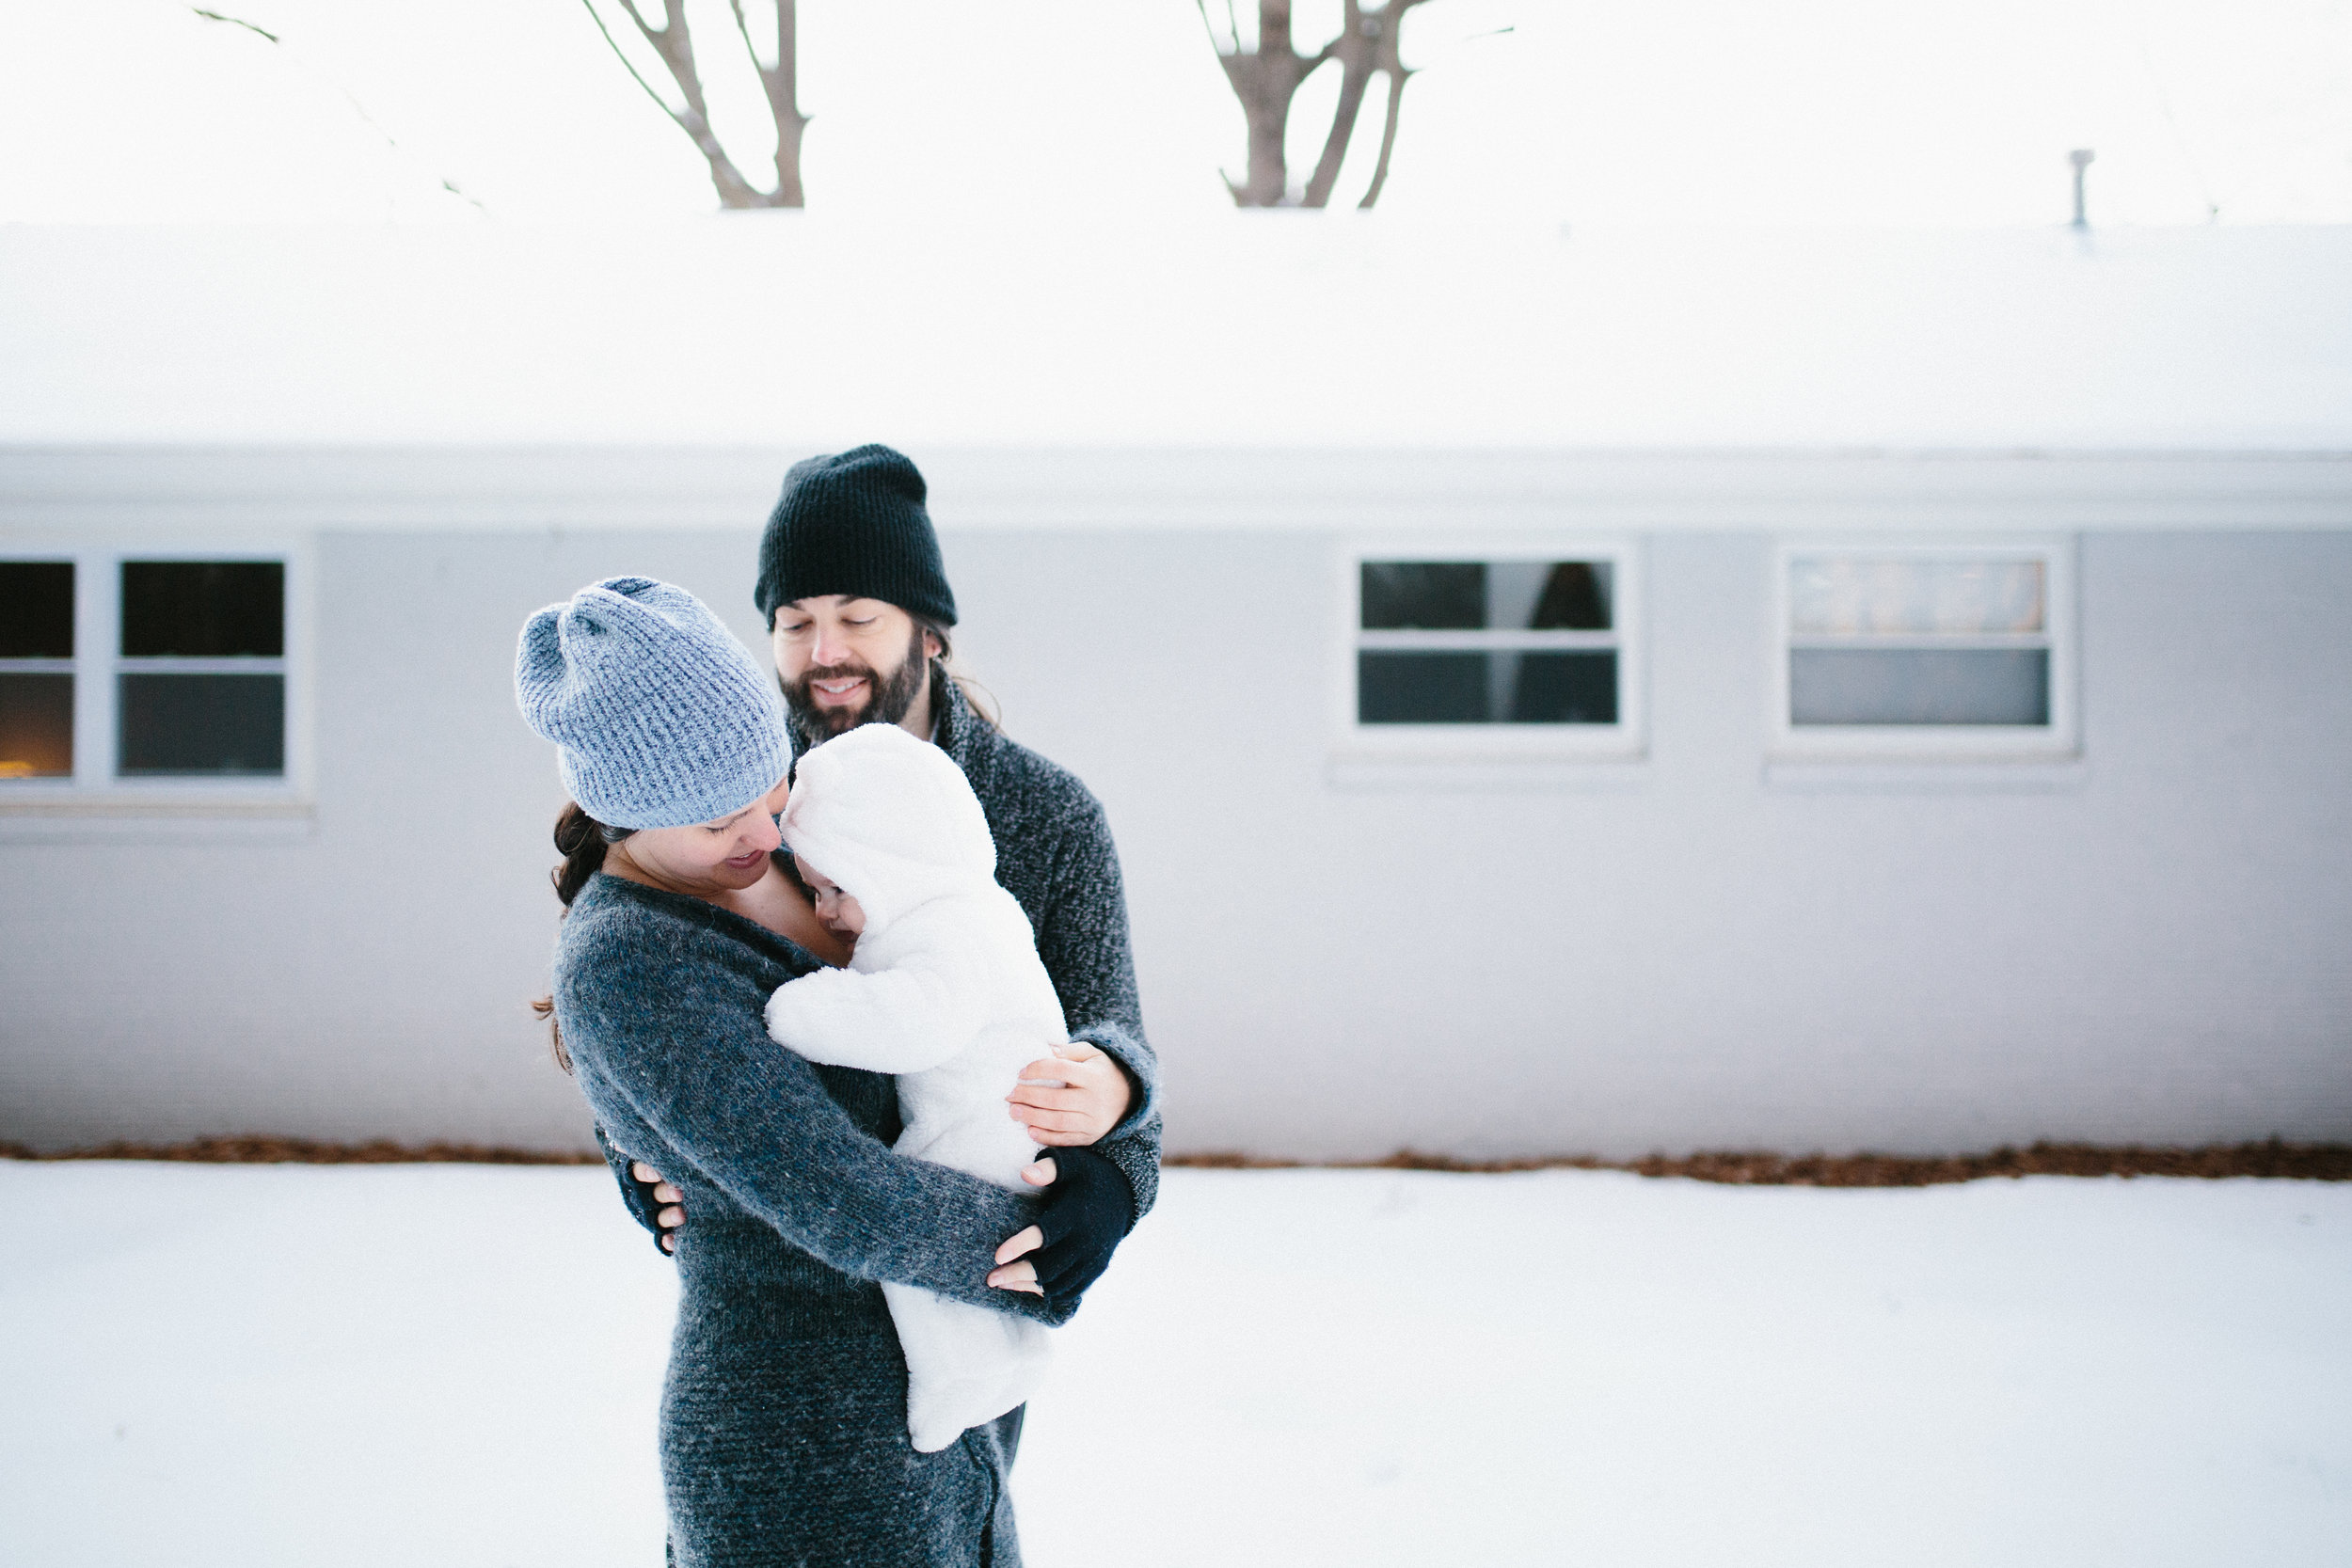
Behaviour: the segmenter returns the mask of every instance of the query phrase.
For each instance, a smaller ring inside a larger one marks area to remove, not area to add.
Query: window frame
[[[312,798],[313,673],[310,633],[311,563],[308,541],[245,538],[145,544],[135,539],[103,545],[21,536],[0,539],[0,561],[72,561],[74,566],[73,770],[71,777],[0,779],[0,818],[105,816],[265,816],[307,813]],[[280,673],[284,686],[284,771],[278,776],[118,776],[119,676],[125,674],[183,673]],[[204,659],[127,657],[121,653],[121,573],[125,562],[275,562],[284,570],[283,652],[278,658]]]
[[[1332,752],[1335,764],[1468,765],[1501,768],[1506,777],[1515,766],[1549,764],[1622,764],[1644,759],[1646,746],[1645,578],[1640,541],[1628,536],[1563,531],[1538,534],[1415,534],[1350,540],[1335,552],[1337,623],[1330,679]],[[1611,628],[1606,632],[1523,633],[1562,648],[1610,648],[1616,653],[1617,720],[1612,724],[1544,724],[1500,721],[1438,724],[1366,724],[1359,722],[1358,654],[1369,634],[1385,647],[1409,647],[1417,638],[1458,642],[1497,633],[1365,631],[1361,625],[1361,567],[1368,562],[1492,562],[1512,561],[1609,562],[1611,569]]]
[[[1779,537],[1771,552],[1772,667],[1767,684],[1770,758],[1774,762],[1957,765],[2072,761],[2080,755],[2079,620],[2076,600],[2076,540],[2071,535],[1900,536],[1843,534]],[[1797,725],[1791,721],[1790,657],[1800,647],[2047,647],[2049,721],[2047,725],[1933,724]],[[1795,560],[1820,556],[1941,561],[2035,561],[2043,570],[2043,626],[2037,642],[2027,634],[1797,635],[1792,626],[1791,567]]]

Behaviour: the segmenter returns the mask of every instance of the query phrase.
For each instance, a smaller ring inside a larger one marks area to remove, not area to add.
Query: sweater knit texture
[[[681,826],[726,817],[770,792],[784,776],[792,757],[779,695],[752,657],[707,608],[683,588],[643,577],[620,577],[584,587],[566,604],[547,607],[531,616],[518,640],[515,685],[518,705],[532,730],[558,745],[559,770],[570,798],[598,822],[632,830]]]
[[[715,906],[600,874],[580,893],[560,932],[555,978],[557,1019],[618,1170],[642,1158],[679,1186],[691,1222],[679,1231],[680,1307],[662,1406],[660,1446],[675,1559],[680,1566],[818,1563],[853,1568],[1019,1568],[1007,1481],[1022,1412],[969,1432],[939,1453],[916,1453],[907,1440],[905,1367],[879,1282],[912,1284],[949,1298],[1052,1323],[1062,1317],[1038,1298],[986,1287],[994,1246],[1035,1218],[1038,1200],[887,1148],[902,1129],[894,1085],[888,1075],[808,1063],[768,1039],[761,1008],[778,985],[821,967],[798,945]],[[973,783],[999,849],[997,878],[1027,912],[1073,1032],[1120,1060],[1140,1090],[1129,1117],[1096,1148],[1127,1179],[1136,1217],[1155,1199],[1160,1136],[1154,1057],[1142,1039],[1116,856],[1100,806],[1073,777],[978,723],[951,683],[941,679],[940,743]]]
[[[927,484],[913,461],[888,446],[871,443],[850,451],[805,459],[789,469],[760,542],[755,602],[772,628],[780,604],[834,594],[877,598],[946,626],[953,626],[958,616],[936,533],[926,509]]]

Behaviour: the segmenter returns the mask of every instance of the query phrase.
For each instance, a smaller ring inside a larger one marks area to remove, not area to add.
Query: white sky
[[[2352,5],[2344,0],[2129,4],[2122,0],[1979,0],[1965,7],[1866,0],[1649,0],[1636,6],[1513,0],[1433,0],[1408,21],[1407,55],[1426,68],[1412,83],[1384,212],[1448,218],[1505,213],[1572,224],[2040,225],[2068,215],[2067,150],[2091,146],[2094,221],[2148,224],[2352,222]],[[365,8],[307,0],[216,0],[217,8],[281,33],[281,47],[161,0],[0,1],[0,222],[475,220],[476,209],[439,189],[450,179],[501,219],[628,219],[706,212],[715,203],[700,159],[620,71],[576,0],[417,0]],[[898,0],[889,6],[802,0],[803,108],[814,115],[803,165],[813,208],[848,213],[967,209],[1215,211],[1228,205],[1216,170],[1242,166],[1241,119],[1190,0]],[[1293,127],[1293,178],[1311,168],[1334,84],[1320,78],[1300,95]],[[706,60],[738,65],[719,0],[693,0]],[[1351,204],[1369,174],[1378,116],[1368,111],[1339,195]],[[1338,0],[1300,0],[1301,37],[1326,37]],[[739,133],[738,162],[755,175],[768,149]],[[759,130],[757,111],[723,122]]]

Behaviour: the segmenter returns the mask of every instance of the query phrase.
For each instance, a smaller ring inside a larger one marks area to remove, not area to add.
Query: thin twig
[[[251,22],[207,9],[191,7],[193,13],[201,18],[240,27],[254,33],[275,44],[283,42],[279,36]]]
[[[1196,0],[1196,4],[1206,33],[1212,44],[1213,51],[1223,60],[1230,53],[1215,33],[1214,26],[1207,14],[1205,0]],[[1233,34],[1234,43],[1232,53],[1238,54],[1239,48],[1237,26]],[[1228,1],[1230,14],[1231,0]]]
[[[356,95],[339,82],[306,60],[278,35],[247,21],[193,6],[189,9],[199,18],[238,27],[252,33],[281,49],[298,69],[310,72],[340,94],[357,117],[384,141],[388,148],[404,158],[410,156],[387,128],[371,114]],[[444,175],[434,175],[439,187],[487,214],[488,208]]]
[[[749,32],[741,0],[728,0],[741,40],[755,70],[764,80],[768,73],[768,69],[761,60]]]
[[[591,16],[608,45],[647,96],[681,129],[691,135],[691,129],[676,110],[673,109],[650,85],[620,48],[591,0],[581,0],[583,7]],[[645,24],[627,0],[620,1],[642,30]]]
[[[1406,81],[1413,72],[1399,66],[1391,71],[1386,119],[1375,170],[1370,183],[1359,205],[1359,210],[1369,210],[1375,206],[1388,177],[1397,129],[1402,96]]]

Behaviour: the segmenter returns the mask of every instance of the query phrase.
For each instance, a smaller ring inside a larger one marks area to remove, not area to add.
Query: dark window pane
[[[71,658],[73,655],[74,608],[74,568],[72,562],[0,562],[0,658]]]
[[[1528,652],[1393,652],[1382,650],[1359,653],[1359,721],[1362,723],[1614,723],[1617,718],[1616,654],[1613,651]]]
[[[152,674],[120,675],[119,771],[123,775],[283,775],[284,677],[275,674]]]
[[[1493,657],[1517,662],[1518,667],[1508,711],[1513,722],[1612,724],[1617,721],[1616,654],[1613,651],[1576,651],[1572,652],[1534,652]]]
[[[1476,652],[1405,653],[1364,651],[1359,653],[1359,721],[1367,724],[1400,723],[1474,723],[1486,721],[1489,714],[1488,655]]]
[[[1943,650],[1798,649],[1791,652],[1790,681],[1791,722],[1796,725],[2046,725],[2049,721],[2049,654],[2043,649]]]
[[[61,673],[0,673],[0,779],[36,777],[70,777],[72,769],[73,676]]]
[[[282,657],[284,567],[279,562],[125,562],[122,570],[122,654],[126,657]]]
[[[1484,629],[1486,626],[1486,566],[1476,562],[1366,562],[1361,564],[1361,625],[1364,629]]]
[[[1535,607],[1528,622],[1529,630],[1608,630],[1612,626],[1608,564],[1572,562],[1551,564]]]

